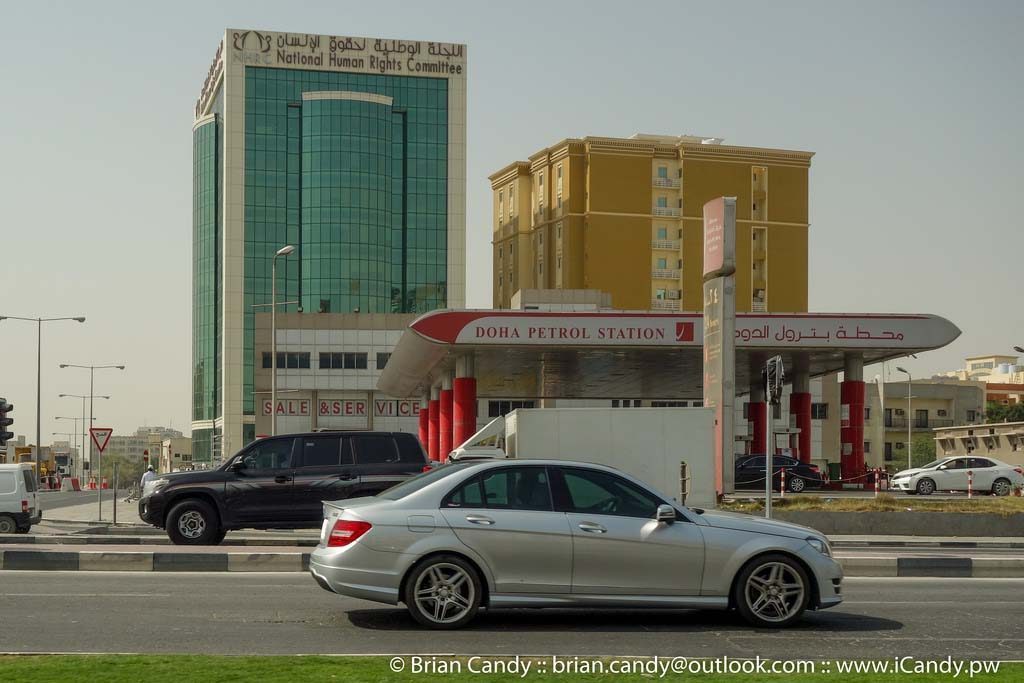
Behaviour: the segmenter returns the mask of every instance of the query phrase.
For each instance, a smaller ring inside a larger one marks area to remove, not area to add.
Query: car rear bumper
[[[346,596],[394,605],[399,602],[400,583],[404,574],[405,556],[401,554],[372,550],[358,543],[346,547],[334,548],[319,546],[311,555],[309,565],[310,574],[318,584],[326,590]]]
[[[33,510],[29,512],[25,512],[13,513],[13,517],[15,521],[16,526],[22,528],[37,524],[42,520],[42,510]]]

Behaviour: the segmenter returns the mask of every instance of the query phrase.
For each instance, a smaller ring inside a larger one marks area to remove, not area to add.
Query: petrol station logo
[[[678,342],[690,342],[694,341],[694,322],[676,322],[675,329],[675,340]]]

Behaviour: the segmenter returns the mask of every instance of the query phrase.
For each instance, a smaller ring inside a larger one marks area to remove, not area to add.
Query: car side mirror
[[[944,464],[945,465],[941,465],[937,468],[940,470],[946,470],[950,467],[949,466]]]
[[[242,470],[246,469],[247,466],[244,459],[239,459],[232,463],[229,469],[234,472],[238,472]]]
[[[662,522],[669,524],[674,523],[677,518],[675,509],[671,506],[666,504],[662,504],[657,507],[655,518],[659,523]]]

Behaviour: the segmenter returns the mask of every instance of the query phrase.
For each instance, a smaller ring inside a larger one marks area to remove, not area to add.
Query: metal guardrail
[[[657,239],[652,241],[652,248],[657,249],[664,249],[678,251],[680,244],[680,240],[671,240],[665,239],[663,240]]]
[[[681,270],[677,269],[652,269],[652,277],[662,279],[671,279],[678,280],[681,276]]]
[[[948,427],[953,426],[955,420],[948,418],[930,418],[923,420],[913,417],[910,420],[912,430],[929,430],[937,428]],[[884,421],[884,428],[901,429],[906,429],[908,424],[908,419],[904,416],[893,416]]]
[[[671,178],[653,177],[653,186],[665,188],[679,188],[681,185],[681,181],[676,178]]]
[[[657,216],[666,217],[679,217],[681,213],[681,209],[677,208],[667,207],[653,207],[653,215]]]
[[[651,304],[651,310],[663,310],[676,311],[681,310],[681,300],[657,299],[652,299]]]

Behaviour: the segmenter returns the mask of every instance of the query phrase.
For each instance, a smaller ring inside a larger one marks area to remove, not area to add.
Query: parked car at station
[[[773,481],[773,491],[782,491],[782,472],[785,471],[785,485],[787,491],[798,493],[808,489],[820,489],[824,484],[824,478],[818,466],[806,463],[789,456],[777,455],[772,457]],[[764,490],[765,484],[767,459],[765,455],[753,455],[744,457],[737,456],[735,464],[735,488]]]
[[[527,607],[736,609],[749,623],[765,628],[791,625],[806,611],[840,604],[842,571],[822,533],[801,526],[739,514],[707,511],[674,504],[642,482],[608,466],[556,460],[480,460],[443,465],[371,498],[326,502],[320,542],[310,559],[311,576],[327,591],[388,604],[404,603],[414,619],[429,628],[450,629],[469,624],[480,608]]]
[[[957,456],[938,459],[919,468],[906,469],[892,476],[890,488],[909,494],[929,495],[937,491],[968,491],[970,471],[971,489],[976,492],[1004,496],[1009,495],[1015,488],[1024,487],[1024,466],[1012,465],[987,457]]]
[[[139,516],[144,521],[165,530],[175,544],[218,544],[229,530],[244,528],[314,528],[322,522],[323,501],[374,495],[425,470],[428,458],[414,435],[398,432],[312,432],[259,439],[228,460],[223,466],[215,470],[165,474],[147,483],[139,501]]]
[[[40,522],[42,514],[32,464],[21,463],[17,464],[0,464],[0,534],[27,533],[33,525]]]

